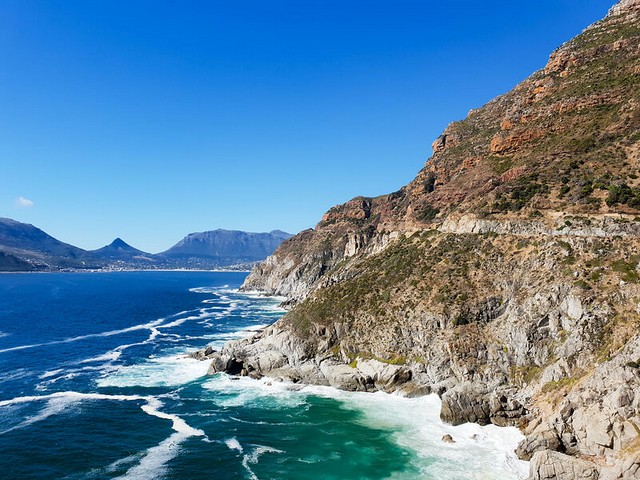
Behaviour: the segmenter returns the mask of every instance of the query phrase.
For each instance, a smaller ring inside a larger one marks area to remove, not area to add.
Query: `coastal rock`
[[[600,475],[599,480],[635,480],[640,478],[640,452],[636,452],[634,455],[603,468]]]
[[[530,467],[530,480],[599,480],[598,467],[591,462],[550,450],[545,450],[535,453],[531,460]]]
[[[516,454],[521,460],[530,461],[535,453],[548,450],[551,451],[558,451],[562,444],[557,434],[550,426],[544,424],[534,432],[528,434],[524,440],[519,444],[516,450]]]
[[[189,354],[188,357],[193,358],[199,360],[204,360],[213,358],[214,354],[216,351],[210,346],[209,346],[205,348]]]
[[[562,441],[564,450],[605,457],[614,459],[615,453],[629,448],[636,444],[640,438],[638,432],[640,425],[635,416],[640,409],[640,372],[635,368],[630,367],[640,356],[640,336],[635,335],[614,358],[597,366],[592,375],[566,396],[560,404],[558,413],[551,417],[551,424]]]
[[[475,384],[465,383],[447,391],[441,396],[442,404],[440,416],[443,421],[456,425],[469,422],[485,425],[491,423],[501,426],[507,426],[517,424],[520,419],[526,412],[523,406],[506,392],[484,388]]]
[[[320,363],[320,369],[329,384],[334,387],[339,389],[351,391],[366,391],[366,379],[360,375],[356,369],[349,366],[328,360]]]
[[[388,391],[394,390],[398,385],[403,384],[411,380],[412,376],[411,370],[403,366],[395,365],[384,363],[374,359],[357,360],[357,369],[362,376],[369,379],[374,385],[376,389]]]
[[[309,346],[309,342],[291,335],[285,330],[272,326],[251,338],[230,342],[219,352],[210,350],[207,356],[202,351],[191,355],[199,359],[212,359],[208,374],[223,372],[233,375],[246,375],[258,378],[265,376],[309,384],[328,385],[344,390],[355,391],[368,391],[377,390],[392,391],[410,381],[412,374],[411,370],[403,366],[391,365],[373,359],[358,361],[358,367],[346,364],[324,354],[314,355]]]
[[[208,374],[210,375],[221,372],[228,373],[232,375],[238,375],[242,372],[243,368],[242,363],[231,357],[227,355],[222,355],[217,352],[213,356],[210,366],[208,370]]]
[[[442,441],[446,443],[456,443],[452,436],[450,434],[446,434],[442,437]]]
[[[468,385],[458,386],[451,390],[449,390],[442,395],[442,404],[440,418],[444,421],[453,425],[457,425],[469,422],[477,423],[485,425],[490,423],[490,413],[486,390],[479,389],[475,385],[467,384]]]

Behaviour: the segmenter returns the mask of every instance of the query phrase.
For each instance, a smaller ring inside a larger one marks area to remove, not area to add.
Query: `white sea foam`
[[[25,378],[32,375],[32,372],[29,370],[24,368],[20,368],[11,371],[0,374],[0,383],[18,379]]]
[[[137,396],[113,395],[88,394],[70,391],[58,392],[47,395],[18,397],[8,400],[0,401],[0,407],[16,405],[38,401],[46,401],[47,405],[35,415],[28,417],[20,423],[0,433],[4,434],[10,431],[25,427],[55,415],[62,413],[72,406],[84,400],[141,400],[148,401],[148,398]]]
[[[189,289],[191,292],[203,294],[213,294],[220,295],[220,299],[213,299],[214,301],[223,300],[227,300],[229,299],[228,295],[232,295],[237,297],[251,299],[251,300],[262,299],[272,300],[275,302],[282,302],[286,300],[286,297],[282,296],[268,295],[264,292],[255,290],[247,291],[241,291],[236,288],[232,289],[227,286],[223,286],[221,287],[197,287]],[[209,300],[205,300],[206,303]]]
[[[226,438],[225,443],[230,450],[236,450],[241,453],[243,452],[243,447],[235,437],[231,438],[227,439]]]
[[[117,460],[106,467],[104,471],[108,473],[113,473],[115,472],[124,466],[132,463],[139,460],[142,455],[140,454],[134,454],[136,455],[131,455],[127,457]],[[101,469],[96,469],[95,473],[97,477],[101,472],[102,473]],[[89,474],[88,477],[94,476]]]
[[[203,431],[190,426],[181,418],[176,415],[164,413],[159,410],[163,405],[161,401],[154,397],[148,399],[147,404],[141,407],[144,412],[150,415],[160,418],[170,420],[172,421],[172,428],[178,433],[188,436],[203,436],[205,435]]]
[[[44,373],[39,376],[40,379],[45,379],[50,377],[55,376],[59,374],[65,370],[61,368],[60,369],[56,369],[44,372]]]
[[[254,325],[246,327],[244,330],[244,332],[254,333],[254,332],[263,330],[269,326],[268,324],[257,324],[259,325]]]
[[[147,414],[165,420],[170,420],[172,424],[173,434],[156,446],[149,449],[142,455],[138,464],[133,466],[122,476],[117,478],[143,480],[154,480],[162,476],[166,468],[166,463],[179,454],[180,444],[189,437],[195,436],[207,438],[203,431],[192,427],[177,415],[161,412],[162,403],[158,398],[151,396],[88,394],[69,391],[67,392],[57,392],[49,395],[20,397],[0,402],[0,407],[38,401],[47,401],[47,406],[36,415],[27,419],[20,424],[10,429],[0,433],[2,434],[14,429],[23,427],[65,411],[72,405],[84,400],[144,401],[146,403],[140,407]],[[129,463],[138,458],[129,456],[110,465],[107,470],[113,471],[124,464]]]
[[[0,349],[0,353],[3,353],[22,350],[75,342],[95,338],[114,336],[135,331],[144,330],[149,330],[150,334],[147,340],[135,343],[122,345],[112,352],[121,352],[129,347],[147,344],[163,334],[159,329],[162,328],[170,328],[182,325],[186,321],[203,319],[221,316],[221,312],[211,312],[210,309],[197,309],[184,311],[146,323],[134,325],[126,328],[78,336],[47,342],[32,344],[22,345]],[[192,315],[185,317],[180,316],[191,313],[198,311],[198,315]],[[100,357],[98,360],[88,359],[85,361],[103,361]]]
[[[281,450],[266,446],[260,445],[256,445],[254,449],[247,455],[247,459],[249,463],[257,463],[260,456],[266,453],[286,453]]]
[[[55,415],[59,414],[70,409],[72,405],[77,404],[80,400],[76,398],[67,396],[58,396],[47,399],[47,405],[36,414],[28,417],[18,424],[5,430],[0,431],[0,435],[19,429],[23,428]]]
[[[441,403],[436,394],[417,398],[409,398],[382,393],[357,393],[337,391],[327,387],[305,387],[302,392],[338,399],[345,407],[363,413],[363,423],[370,427],[389,429],[395,432],[392,437],[398,444],[417,453],[418,459],[414,466],[427,476],[444,480],[465,479],[473,480],[524,479],[528,477],[528,463],[518,460],[514,451],[520,441],[524,438],[517,428],[513,427],[482,426],[469,423],[457,426],[448,425],[442,422],[439,417]],[[452,444],[444,443],[441,438],[449,433],[456,442]]]
[[[122,352],[118,350],[113,350],[103,354],[93,357],[82,360],[78,363],[82,364],[100,362],[111,362],[117,360],[121,356]]]
[[[178,386],[193,381],[207,374],[209,363],[185,357],[184,353],[180,355],[172,355],[147,359],[141,363],[118,367],[113,371],[96,380],[98,387],[128,387],[139,386],[146,387],[169,386]]]
[[[149,322],[120,329],[78,336],[47,342],[32,344],[22,345],[0,349],[0,353],[3,353],[22,350],[75,342],[95,338],[114,336],[135,331],[144,330],[148,330],[151,332],[149,338],[145,341],[127,345],[120,346],[116,351],[121,351],[132,346],[145,344],[153,340],[158,336],[162,334],[158,329],[176,327],[189,320],[196,320],[209,317],[214,316],[213,312],[206,312],[207,309],[198,309],[194,310],[185,310],[172,315]],[[195,311],[200,313],[197,315],[179,318],[183,315],[193,313]]]
[[[188,437],[183,434],[179,433],[174,433],[159,444],[148,449],[137,465],[132,467],[123,475],[115,478],[123,480],[155,480],[164,476],[167,469],[167,463],[178,455],[180,450],[180,444]]]
[[[225,375],[217,375],[202,384],[204,389],[217,393],[212,399],[215,403],[225,407],[240,406],[248,408],[265,407],[276,409],[284,409],[299,406],[305,404],[305,395],[295,395],[290,384],[279,382],[272,382],[268,379],[254,380],[247,377],[236,378]]]
[[[292,421],[282,422],[264,421],[252,420],[245,420],[233,416],[229,416],[229,420],[230,419],[236,422],[241,423],[253,425],[261,425],[280,426],[303,425],[309,425],[309,422],[304,422],[300,421],[296,422]],[[193,415],[200,415],[205,416],[205,414],[198,413]],[[217,412],[216,414],[210,414],[213,416],[218,416]]]
[[[190,426],[181,418],[176,415],[164,413],[158,409],[163,405],[157,398],[151,398],[146,405],[141,407],[147,414],[172,421],[172,427],[175,433],[170,436],[159,444],[148,449],[144,454],[137,465],[133,466],[123,475],[117,478],[124,479],[147,480],[154,480],[161,477],[167,469],[167,463],[178,455],[180,450],[180,444],[189,437],[196,436],[205,436],[203,431]]]
[[[63,374],[53,374],[50,378],[39,383],[35,388],[42,387],[46,387],[52,384],[56,383],[61,380],[69,380],[78,377],[81,373],[82,369],[78,369],[80,370],[67,371]]]
[[[513,451],[524,436],[514,427],[481,426],[476,424],[453,426],[443,423],[439,417],[441,403],[436,394],[412,399],[384,393],[359,393],[340,391],[329,387],[305,386],[276,382],[265,379],[257,381],[245,377],[235,380],[225,375],[218,375],[203,384],[204,388],[217,392],[213,401],[224,406],[237,406],[265,408],[285,408],[306,403],[307,397],[311,395],[335,399],[345,408],[359,412],[360,422],[366,426],[387,430],[395,443],[416,453],[411,466],[426,477],[444,480],[496,480],[511,479],[515,480],[527,478],[529,463],[518,460]],[[456,443],[449,444],[442,441],[442,437],[447,434],[451,435]],[[392,478],[405,478],[400,475]]]
[[[95,393],[84,393],[72,391],[63,391],[45,395],[27,396],[17,397],[12,399],[0,401],[0,407],[37,401],[44,401],[59,398],[67,398],[81,400],[112,400],[121,401],[142,400],[147,401],[150,397],[134,395],[111,395]]]
[[[150,335],[147,341],[151,341],[155,340],[158,336],[162,335],[160,331],[157,328],[153,327],[152,326]]]
[[[22,345],[3,349],[0,349],[0,353],[3,353],[52,345],[69,343],[94,338],[105,337],[117,335],[139,330],[149,330],[165,321],[167,319],[160,319],[148,323],[136,325],[122,329],[108,331],[67,338],[65,339],[35,344]]]
[[[109,362],[93,366],[84,366],[80,368],[58,369],[48,371],[39,376],[40,381],[35,388],[41,392],[47,391],[53,385],[63,380],[69,380],[80,376],[89,372],[93,372],[97,371],[105,373],[112,371],[116,368],[109,360]],[[89,358],[87,361],[76,362],[75,364],[78,365],[88,362]]]
[[[155,328],[160,329],[173,328],[179,326],[188,321],[200,320],[212,318],[221,318],[225,314],[217,311],[210,311],[210,309],[200,309],[199,314],[197,315],[191,315],[186,317],[178,318],[168,323],[159,325]]]
[[[258,463],[260,456],[266,453],[285,453],[280,450],[266,446],[260,445],[255,445],[253,450],[249,453],[243,455],[242,464],[252,480],[258,480],[257,475],[253,471],[249,465]]]
[[[250,290],[248,291],[245,290],[241,291],[235,291],[240,295],[245,296],[253,299],[257,298],[264,299],[271,299],[275,301],[281,302],[287,299],[285,296],[269,295],[265,294],[265,292],[256,290]]]

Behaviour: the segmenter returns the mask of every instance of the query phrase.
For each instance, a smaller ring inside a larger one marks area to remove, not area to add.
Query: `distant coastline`
[[[11,274],[41,274],[64,273],[105,273],[148,272],[202,272],[225,273],[250,273],[251,269],[185,269],[163,269],[160,268],[156,269],[85,269],[63,270],[48,270],[26,271],[0,271],[0,275]]]

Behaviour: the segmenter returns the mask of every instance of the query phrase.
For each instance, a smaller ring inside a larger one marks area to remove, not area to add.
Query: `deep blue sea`
[[[527,464],[516,460],[512,452],[521,437],[517,430],[473,425],[447,426],[438,420],[439,400],[434,396],[410,399],[394,395],[340,392],[329,388],[288,385],[266,380],[235,379],[223,374],[207,376],[208,363],[186,358],[184,354],[209,345],[220,347],[226,340],[241,337],[275,321],[283,314],[276,299],[236,291],[246,274],[210,272],[118,272],[98,273],[0,274],[0,478],[13,479],[278,479],[514,479],[526,477]],[[457,442],[449,445],[440,439],[448,432]]]

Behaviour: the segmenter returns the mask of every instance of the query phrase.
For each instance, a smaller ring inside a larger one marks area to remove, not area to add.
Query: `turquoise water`
[[[339,392],[329,388],[297,386],[218,375],[206,377],[207,363],[185,358],[184,354],[207,345],[221,346],[227,340],[247,335],[281,317],[278,300],[237,292],[245,273],[189,272],[120,272],[110,273],[0,275],[0,470],[2,478],[92,479],[115,478],[148,479],[431,479],[517,479],[526,475],[526,463],[517,461],[511,453],[521,436],[516,430],[472,425],[450,427],[438,421],[438,398],[407,399],[390,395]],[[447,445],[440,440],[447,432],[458,441]]]

